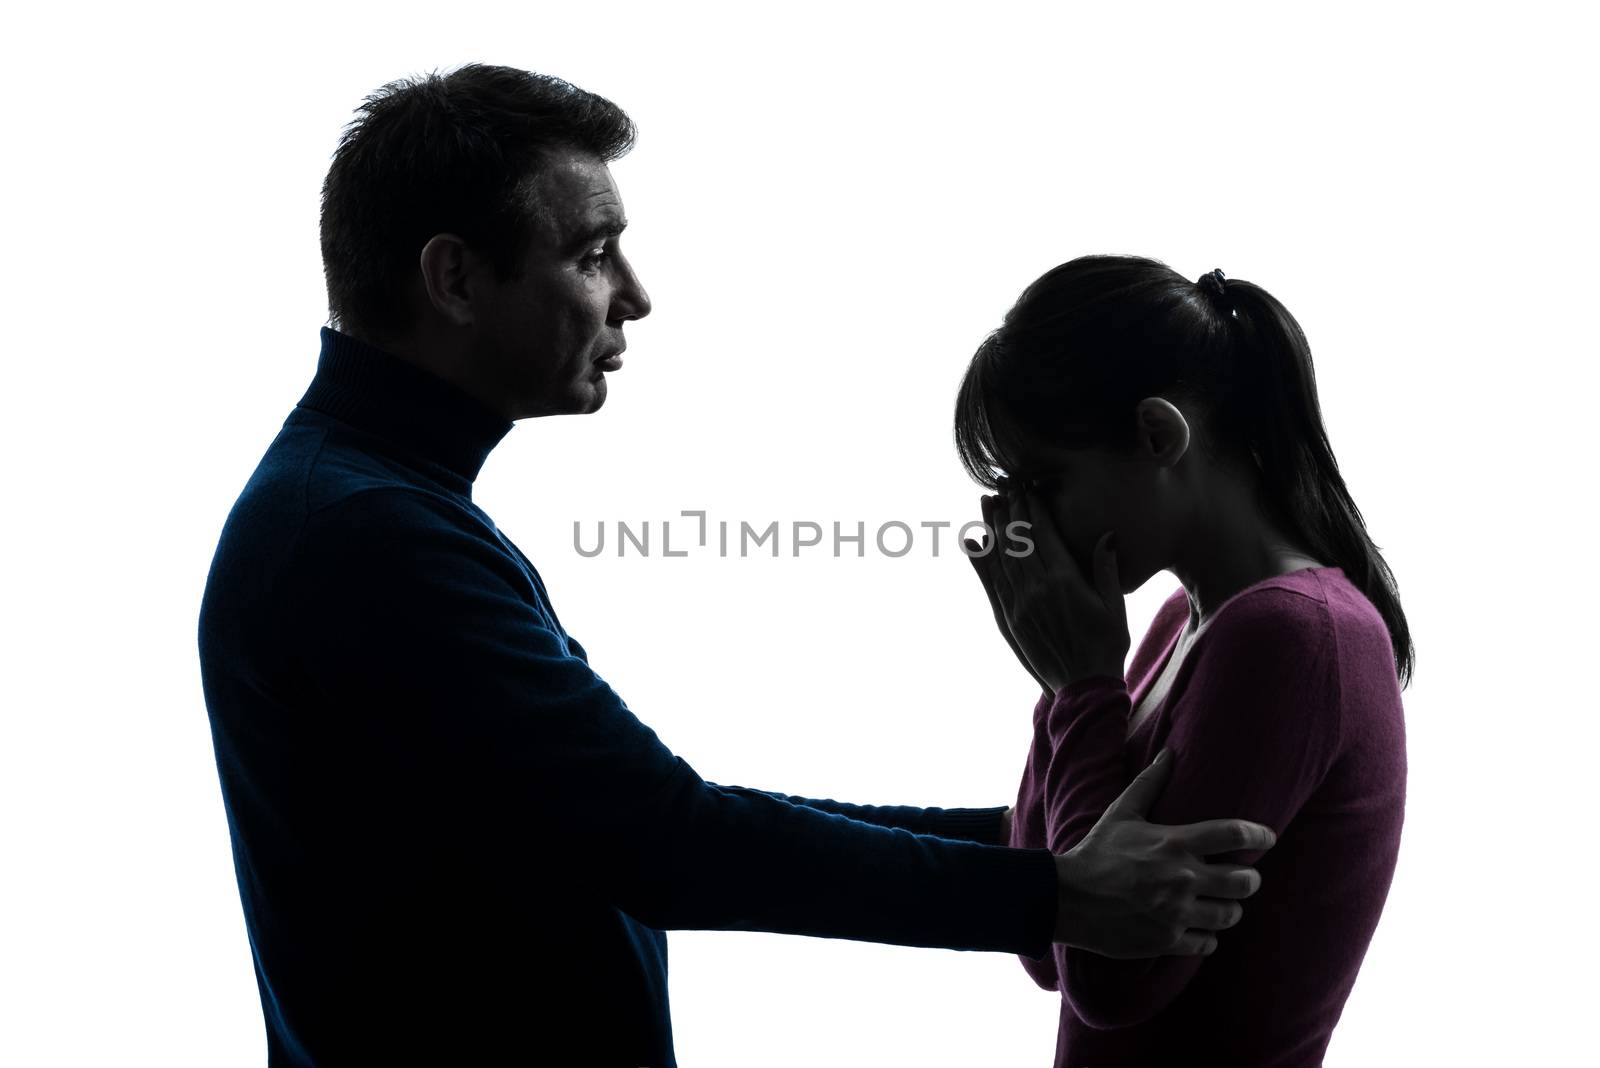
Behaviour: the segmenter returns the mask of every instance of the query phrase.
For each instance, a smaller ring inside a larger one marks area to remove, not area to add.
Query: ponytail
[[[1283,305],[1263,289],[1246,281],[1230,280],[1223,286],[1202,285],[1214,310],[1226,319],[1233,342],[1234,373],[1223,403],[1225,420],[1243,429],[1249,451],[1261,475],[1263,504],[1319,557],[1340,568],[1376,608],[1388,627],[1401,685],[1409,683],[1414,667],[1414,649],[1392,571],[1370,536],[1338,468],[1321,416],[1309,344],[1298,323]]]

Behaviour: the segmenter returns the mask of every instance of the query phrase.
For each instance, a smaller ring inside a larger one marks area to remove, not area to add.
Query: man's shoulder
[[[360,439],[336,431],[320,430],[321,442],[305,468],[305,503],[308,514],[338,509],[341,504],[356,497],[371,498],[360,505],[403,510],[411,504],[413,514],[428,499],[442,507],[454,503],[458,511],[464,510],[451,493],[419,475],[415,469],[376,449],[364,448]]]
[[[380,441],[315,411],[296,407],[263,458],[247,490],[298,513],[303,537],[314,526],[326,532],[350,525],[388,524],[396,529],[446,523],[468,527],[485,526],[487,517],[467,498],[433,480],[396,456]]]
[[[417,475],[412,469],[377,451],[365,450],[344,436],[316,425],[286,425],[263,456],[226,519],[219,550],[233,550],[259,562],[279,561],[288,564],[311,555],[390,545],[452,529],[491,547],[496,545],[493,522],[468,499]]]
[[[306,518],[290,550],[299,562],[324,561],[334,566],[356,554],[405,562],[416,549],[426,546],[429,553],[508,556],[489,519],[469,503],[430,487],[365,474],[321,483],[309,498]]]

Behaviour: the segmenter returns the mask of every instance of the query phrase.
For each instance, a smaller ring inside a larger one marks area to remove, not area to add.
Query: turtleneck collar
[[[321,328],[321,349],[317,371],[299,406],[318,410],[357,428],[374,434],[453,471],[471,484],[493,448],[511,430],[513,423],[448,381],[389,352],[326,326]]]

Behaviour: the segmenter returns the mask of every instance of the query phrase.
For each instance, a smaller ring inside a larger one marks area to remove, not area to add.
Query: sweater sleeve
[[[1172,710],[1172,727],[1166,743],[1175,758],[1170,780],[1146,816],[1151,822],[1172,825],[1222,818],[1243,818],[1267,824],[1281,837],[1332,764],[1340,743],[1340,704],[1331,626],[1324,605],[1293,591],[1270,587],[1243,596],[1216,617],[1190,651],[1189,678]],[[1058,693],[1045,718],[1050,740],[1044,804],[1045,840],[1052,851],[1065,852],[1078,843],[1142,767],[1129,767],[1124,748],[1131,701],[1124,680],[1101,676],[1076,681]],[[1082,1021],[1097,1029],[1125,1026],[1145,1021],[1169,1005],[1204,964],[1202,956],[1166,956],[1143,960],[1120,960],[1057,944],[1051,948],[1064,997]],[[1261,851],[1237,851],[1210,859],[1252,864]]]
[[[304,596],[297,645],[308,669],[346,720],[337,729],[368,733],[361,803],[381,811],[383,790],[425,790],[442,807],[429,826],[459,828],[477,841],[543,853],[552,875],[654,927],[756,930],[945,948],[1046,953],[1055,924],[1056,866],[1050,853],[956,841],[863,822],[757,791],[729,790],[705,782],[626,706],[555,624],[531,575],[459,506],[421,491],[384,489],[362,491],[311,513],[300,538],[292,581]]]
[[[1015,848],[1047,848],[1047,837],[1041,786],[1048,766],[1049,752],[1046,717],[1053,699],[1043,693],[1036,703],[1033,714],[1035,736],[1024,771],[1013,816],[1009,841],[1005,843]],[[1059,988],[1055,954],[1048,951],[1039,955],[1019,954],[1023,970],[1044,990],[1056,992]]]
[[[899,828],[918,834],[997,845],[1008,845],[1001,841],[1003,806],[983,808],[953,808],[861,805],[826,799],[810,798],[742,787],[707,784],[715,789],[742,796],[758,794],[883,827]]]

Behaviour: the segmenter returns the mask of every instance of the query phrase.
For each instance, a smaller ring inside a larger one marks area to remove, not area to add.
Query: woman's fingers
[[[963,539],[963,546],[989,600],[996,625],[1018,661],[1043,690],[1051,689],[1030,661],[1013,633],[1008,612],[1008,593],[1002,590],[1005,579],[998,568],[996,558],[1000,550],[999,538],[992,535],[981,544],[971,539]],[[985,495],[980,502],[984,521],[993,530],[992,522],[996,517],[995,500]]]
[[[996,554],[996,568],[1005,578],[1009,593],[1013,595],[1026,589],[1034,579],[1031,566],[1035,561],[1034,554],[1014,555],[1008,548]],[[992,513],[997,536],[1008,531],[1012,523],[1028,523],[1028,508],[1026,495],[998,498]],[[1017,605],[1015,597],[1010,596],[1007,604],[1014,609]]]
[[[1042,506],[1031,511],[1032,535],[1042,562],[1052,568],[1052,573],[1065,579],[1071,592],[1088,604],[1098,604],[1104,599],[1098,588],[1098,583],[1091,576],[1085,575],[1066,543],[1064,533],[1050,508]]]
[[[1047,501],[1025,493],[1016,496],[1011,503],[1010,519],[1028,524],[1026,531],[1033,544],[1032,552],[1025,556],[1007,560],[1004,565],[1010,570],[1012,587],[1017,590],[1036,587],[1059,598],[1064,592],[1070,605],[1098,607],[1103,600],[1091,578],[1085,575],[1067,547],[1061,529],[1055,522]]]
[[[1004,607],[998,593],[988,559],[982,552],[982,546],[968,538],[964,543],[971,564],[985,590],[995,616],[997,625],[1010,642],[1009,624],[1006,619]]]
[[[980,498],[980,509],[986,533],[979,542],[968,540],[963,544],[969,546],[968,556],[996,607],[1001,608],[994,557],[998,549],[998,542],[993,533],[994,499],[987,494]]]
[[[1014,635],[1004,606],[994,588],[992,579],[986,569],[991,565],[973,555],[980,549],[970,538],[965,543],[968,547],[969,557],[983,584],[988,595],[996,625],[1018,661],[1043,690],[1050,690],[1049,685],[1034,667]]]
[[[1008,618],[1015,607],[1015,575],[1008,569],[1007,562],[1010,558],[1001,544],[1000,535],[1009,518],[1008,503],[1005,498],[991,495],[984,498],[984,518],[992,533],[990,540],[990,551],[983,561],[1000,597]]]
[[[1020,492],[1002,498],[1001,502],[1006,514],[1005,518],[1009,522],[1018,522],[1029,523],[1029,496],[1025,493]]]
[[[1100,599],[1109,611],[1125,620],[1125,604],[1115,543],[1115,532],[1108,530],[1098,540],[1094,549],[1092,566],[1094,587]]]

